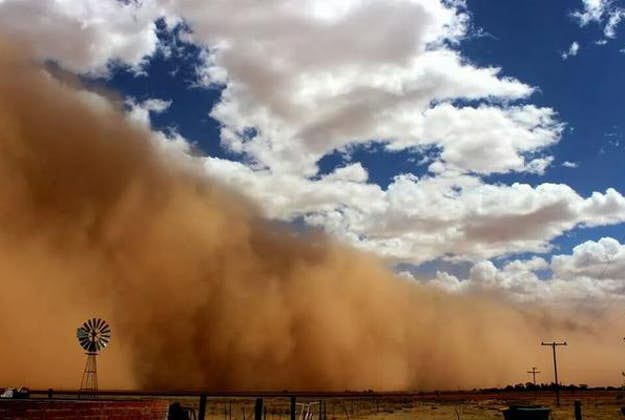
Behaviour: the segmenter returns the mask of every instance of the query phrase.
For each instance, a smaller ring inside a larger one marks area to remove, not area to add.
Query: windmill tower
[[[85,368],[82,377],[80,391],[87,396],[96,397],[98,388],[97,379],[97,364],[96,359],[98,352],[105,348],[109,343],[111,336],[111,330],[108,324],[104,320],[97,318],[92,318],[83,323],[77,330],[77,337],[80,345],[86,352],[87,358]]]

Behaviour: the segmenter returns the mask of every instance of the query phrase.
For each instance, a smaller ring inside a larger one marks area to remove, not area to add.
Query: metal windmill
[[[98,353],[108,345],[111,337],[111,330],[107,322],[99,318],[92,318],[83,323],[77,330],[77,337],[80,345],[86,351],[87,359],[81,382],[80,390],[86,395],[96,396],[98,387],[97,382],[97,366],[96,357]]]

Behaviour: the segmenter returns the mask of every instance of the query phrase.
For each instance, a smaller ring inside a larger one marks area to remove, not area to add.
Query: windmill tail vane
[[[91,318],[83,323],[77,330],[76,334],[80,345],[86,352],[87,359],[81,382],[81,395],[96,397],[97,393],[97,364],[96,357],[99,351],[103,350],[109,343],[111,338],[111,330],[107,322],[99,318]]]

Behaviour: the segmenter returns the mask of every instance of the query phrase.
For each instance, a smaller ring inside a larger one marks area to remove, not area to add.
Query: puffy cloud
[[[535,256],[531,258],[526,260],[515,260],[505,265],[504,270],[510,272],[519,272],[528,271],[535,272],[533,271],[548,269],[549,265],[546,260],[540,257]]]
[[[604,28],[604,33],[607,38],[616,38],[616,29],[625,16],[625,9],[620,8],[616,8],[610,12],[608,17],[607,22]]]
[[[606,237],[596,242],[592,241],[585,242],[575,247],[571,255],[558,255],[553,257],[551,265],[555,275],[560,278],[567,279],[578,277],[586,277],[598,280],[618,280],[624,282],[623,287],[625,287],[625,245],[621,245],[618,241],[612,238]]]
[[[512,108],[494,106],[458,107],[446,103],[430,108],[432,101],[461,98],[470,99],[489,98],[514,99],[528,96],[533,89],[516,81],[497,78],[498,69],[479,69],[463,64],[457,54],[449,51],[426,51],[405,65],[372,63],[330,66],[323,70],[308,72],[304,69],[269,80],[231,80],[223,94],[223,99],[210,114],[223,123],[222,142],[234,151],[245,153],[264,166],[280,172],[296,172],[312,175],[317,171],[316,162],[325,154],[350,145],[378,140],[394,150],[440,144],[451,160],[459,160],[465,149],[490,148],[493,142],[502,142],[495,149],[504,159],[485,159],[478,149],[457,164],[464,169],[480,172],[503,172],[524,169],[523,152],[543,147],[558,140],[561,128],[552,109],[528,106]],[[471,133],[480,132],[480,136],[470,140],[464,134],[468,118],[474,118],[476,127]],[[258,129],[258,135],[251,140],[242,134],[249,125]],[[249,91],[262,85],[267,95]],[[245,67],[253,70],[265,65],[260,62]],[[498,130],[505,132],[498,136]]]
[[[603,25],[603,29],[604,35],[608,38],[615,38],[616,34],[616,28],[625,16],[625,9],[614,5],[613,0],[582,0],[582,9],[574,11],[572,15],[578,22],[580,26],[584,27],[590,23],[594,23]]]
[[[141,104],[141,107],[149,111],[157,113],[161,113],[168,109],[171,106],[172,102],[171,100],[166,100],[155,98],[145,99]]]
[[[575,10],[572,14],[579,22],[581,26],[584,26],[591,22],[600,22],[603,18],[608,8],[609,8],[610,0],[582,0],[583,7],[582,10]]]
[[[323,177],[324,180],[335,181],[339,181],[366,182],[368,178],[368,174],[366,170],[361,163],[358,162],[353,164],[342,167],[336,169],[331,173]]]
[[[496,293],[503,292],[507,296],[522,301],[547,300],[565,305],[577,300],[579,309],[583,307],[593,310],[600,309],[594,306],[599,301],[625,301],[625,246],[612,238],[602,238],[598,242],[588,241],[575,247],[571,255],[557,255],[552,257],[550,265],[544,258],[536,257],[526,260],[513,260],[499,269],[490,261],[480,261],[474,264],[467,277],[462,279],[443,271],[439,271],[434,279],[428,282],[447,290],[463,293],[490,292]],[[547,274],[541,277],[536,274],[541,269]]]
[[[140,67],[145,57],[153,54],[157,46],[154,20],[161,15],[161,11],[150,2],[141,3],[106,0],[87,0],[81,1],[59,0],[2,0],[0,4],[0,33],[28,44],[40,58],[58,61],[67,69],[80,73],[105,74],[111,61],[117,61],[136,68]]]
[[[569,161],[564,161],[562,164],[563,167],[570,168],[576,168],[580,165],[578,163]]]
[[[546,169],[550,166],[553,161],[553,156],[546,156],[548,157],[537,158],[532,160],[527,164],[526,169],[529,172],[534,173],[540,175],[544,175]]]
[[[535,271],[548,265],[545,260],[536,257],[530,260],[516,260],[499,269],[490,261],[480,261],[474,264],[470,270],[467,278],[462,279],[442,271],[437,272],[435,279],[428,282],[447,290],[462,293],[492,293],[505,292],[505,296],[520,301],[532,300],[548,297],[550,291],[548,282],[538,278]]]
[[[166,100],[155,98],[147,99],[141,102],[137,102],[134,98],[127,98],[125,102],[129,109],[127,114],[129,118],[148,127],[150,126],[150,113],[161,113],[167,110],[171,106],[172,102],[171,100]]]
[[[563,60],[565,60],[572,56],[576,56],[578,54],[579,50],[579,45],[576,41],[572,42],[572,43],[567,51],[561,53],[561,56]]]
[[[465,255],[472,258],[493,256],[525,251],[544,252],[550,249],[549,241],[576,226],[615,223],[622,221],[625,208],[625,199],[614,190],[609,190],[604,194],[597,193],[587,198],[582,198],[569,187],[561,184],[542,184],[533,188],[526,184],[500,185],[487,185],[472,177],[432,178],[417,179],[413,177],[400,176],[390,185],[386,194],[388,205],[384,214],[376,216],[370,230],[369,241],[383,245],[388,254],[417,259],[421,256]],[[392,241],[384,240],[390,236]]]
[[[90,0],[80,3],[64,1],[5,0],[0,5],[0,17],[4,30],[33,44],[41,58],[56,60],[70,70],[83,73],[105,73],[111,61],[137,67],[158,48],[154,20],[161,17],[170,24],[184,21],[192,29],[185,38],[205,47],[197,77],[204,82],[225,85],[222,100],[210,114],[222,123],[222,144],[234,151],[243,153],[258,165],[277,171],[315,175],[317,160],[331,151],[362,142],[380,141],[395,149],[418,147],[444,142],[444,149],[452,163],[467,148],[475,148],[475,144],[464,145],[465,137],[456,135],[463,127],[455,127],[455,133],[428,133],[430,104],[458,100],[485,101],[504,105],[488,107],[447,109],[448,123],[464,124],[462,115],[481,114],[483,123],[492,117],[508,127],[504,137],[521,135],[518,139],[499,148],[505,163],[491,167],[482,160],[457,162],[463,170],[486,173],[515,170],[535,170],[525,164],[526,139],[544,130],[542,146],[558,140],[559,134],[553,110],[537,109],[550,117],[538,127],[529,126],[511,115],[532,112],[529,108],[513,112],[504,104],[530,96],[534,88],[512,78],[501,76],[501,69],[493,67],[475,67],[449,47],[465,36],[468,18],[461,2],[410,0],[388,2],[374,1],[344,1],[338,6],[333,1],[317,0],[299,2],[276,0],[260,3],[248,0],[224,2],[157,0],[142,2],[123,2],[112,0]],[[431,118],[443,120],[442,109],[434,109]],[[257,129],[254,137],[245,136],[249,127]],[[484,135],[486,148],[494,140]]]
[[[527,162],[524,154],[537,151],[557,141],[563,126],[555,121],[554,111],[547,108],[539,108],[529,105],[521,107],[501,107],[487,106],[458,108],[448,104],[443,104],[427,110],[424,115],[423,127],[415,137],[425,139],[442,147],[441,158],[453,167],[472,172],[485,173],[516,171],[527,171],[541,173],[551,161],[550,157],[538,160],[531,164]]]
[[[244,191],[262,206],[267,216],[284,220],[293,220],[302,218],[310,224],[321,227],[349,243],[393,259],[418,263],[439,257],[453,255],[473,260],[520,252],[548,252],[551,248],[550,241],[575,227],[614,224],[625,220],[625,198],[613,189],[584,198],[569,187],[561,184],[543,184],[533,187],[526,184],[500,185],[487,185],[476,176],[444,174],[419,178],[412,175],[400,175],[385,189],[366,182],[366,172],[360,164],[352,164],[317,180],[289,174],[276,174],[267,169],[254,170],[243,164],[214,158],[205,158],[205,167],[207,172],[239,190]]]
[[[356,214],[367,208],[374,212],[382,212],[384,205],[384,192],[378,185],[366,183],[367,173],[360,164],[353,164],[336,170],[332,173],[317,180],[307,179],[295,174],[284,174],[276,175],[268,170],[254,170],[242,163],[218,158],[204,158],[204,166],[207,173],[245,193],[261,206],[267,216],[284,220],[293,220],[302,216],[322,215],[341,223],[345,232],[350,230],[349,222],[357,220]],[[353,212],[353,220],[340,220],[337,215],[342,212]]]

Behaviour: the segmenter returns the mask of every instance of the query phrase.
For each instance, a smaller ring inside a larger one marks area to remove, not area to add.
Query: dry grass
[[[620,407],[625,405],[622,391],[610,391],[586,390],[562,392],[561,407],[555,407],[554,394],[550,392],[538,392],[472,393],[466,392],[417,395],[377,396],[373,394],[364,398],[333,398],[325,400],[327,420],[391,420],[414,419],[453,420],[476,420],[503,419],[502,410],[512,404],[523,405],[540,405],[552,408],[552,420],[573,420],[574,400],[582,401],[583,420],[614,419],[625,419],[620,413]],[[206,420],[254,420],[254,398],[209,398],[207,402]],[[264,420],[289,420],[289,398],[264,398],[265,413]],[[319,399],[298,398],[298,413],[297,420],[303,420],[301,415],[303,407],[309,404],[312,410],[311,420],[319,420]],[[199,397],[174,397],[165,399],[179,402],[184,406],[198,410]],[[146,396],[130,395],[116,395],[118,399],[146,398]],[[56,394],[55,398],[71,398],[71,395]]]
[[[535,404],[552,407],[552,420],[569,420],[573,418],[575,400],[581,400],[584,420],[608,419],[622,419],[619,409],[625,402],[619,392],[611,391],[592,391],[563,392],[560,408],[556,408],[553,394],[548,392],[536,394],[532,392],[488,394],[470,393],[447,394],[411,397],[375,398],[360,399],[340,398],[326,400],[326,414],[328,420],[393,420],[408,419],[461,420],[504,419],[501,411],[511,404],[529,405]],[[253,420],[254,412],[254,399],[232,398],[230,399],[208,399],[206,420]],[[289,403],[287,399],[271,398],[265,400],[266,420],[289,420]],[[318,404],[315,400],[305,399],[298,399],[298,420],[301,420],[302,403],[312,403],[313,411],[312,420],[318,420]],[[197,408],[197,398],[179,400],[185,405]]]

